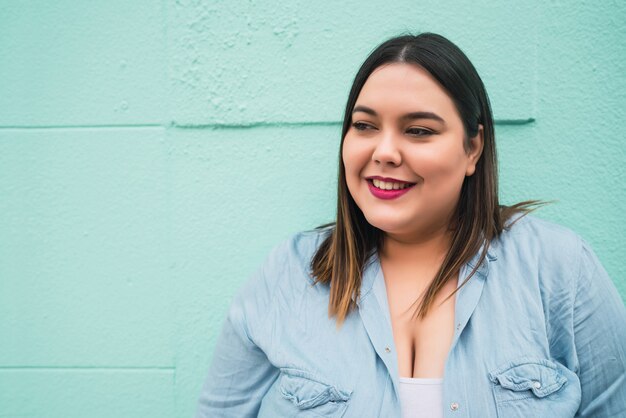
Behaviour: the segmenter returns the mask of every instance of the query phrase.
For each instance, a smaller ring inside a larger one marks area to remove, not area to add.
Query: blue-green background
[[[192,415],[221,324],[233,293],[259,264],[270,248],[289,234],[330,220],[333,216],[340,117],[354,73],[369,51],[386,37],[403,32],[435,31],[447,36],[465,50],[485,80],[494,108],[501,165],[501,196],[505,204],[531,198],[559,201],[540,211],[538,215],[571,227],[591,243],[624,298],[626,294],[625,164],[626,76],[626,2],[542,1],[293,1],[275,2],[231,1],[0,1],[0,417],[187,417]]]

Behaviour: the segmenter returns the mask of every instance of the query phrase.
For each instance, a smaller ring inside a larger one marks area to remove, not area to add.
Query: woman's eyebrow
[[[442,123],[445,123],[444,119],[438,115],[432,112],[421,111],[407,113],[400,118],[404,120],[423,119],[430,119],[435,120]],[[352,113],[363,112],[372,116],[378,116],[375,110],[366,106],[361,105],[355,106]]]
[[[357,112],[363,112],[372,116],[377,116],[377,115],[376,111],[370,108],[365,106],[359,105],[360,106],[355,106],[352,113],[353,114]]]
[[[445,124],[445,122],[443,118],[436,114],[432,112],[419,111],[417,112],[412,112],[407,114],[401,117],[403,118],[400,118],[404,120],[423,119],[431,119]]]

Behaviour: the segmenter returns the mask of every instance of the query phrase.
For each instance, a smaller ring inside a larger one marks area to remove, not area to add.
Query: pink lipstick
[[[398,198],[412,189],[416,185],[409,183],[394,179],[375,176],[375,177],[366,178],[370,192],[377,198],[386,200]],[[399,183],[403,185],[409,185],[399,189],[393,189],[389,190],[380,188],[374,185],[374,180]]]

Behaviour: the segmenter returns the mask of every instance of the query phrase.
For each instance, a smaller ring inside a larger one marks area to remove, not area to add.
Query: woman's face
[[[457,204],[464,177],[473,174],[482,149],[482,125],[477,136],[471,139],[469,151],[464,148],[464,127],[453,101],[432,76],[419,66],[405,63],[392,63],[378,68],[369,76],[358,97],[352,115],[352,124],[343,141],[342,154],[347,185],[350,193],[369,223],[387,233],[417,241],[448,227],[450,218]]]

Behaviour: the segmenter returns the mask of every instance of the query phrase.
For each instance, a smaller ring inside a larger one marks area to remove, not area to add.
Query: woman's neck
[[[417,238],[385,233],[382,250],[380,254],[381,259],[390,264],[410,266],[440,266],[444,259],[451,245],[451,232],[446,228],[442,228],[429,234],[424,234]]]

